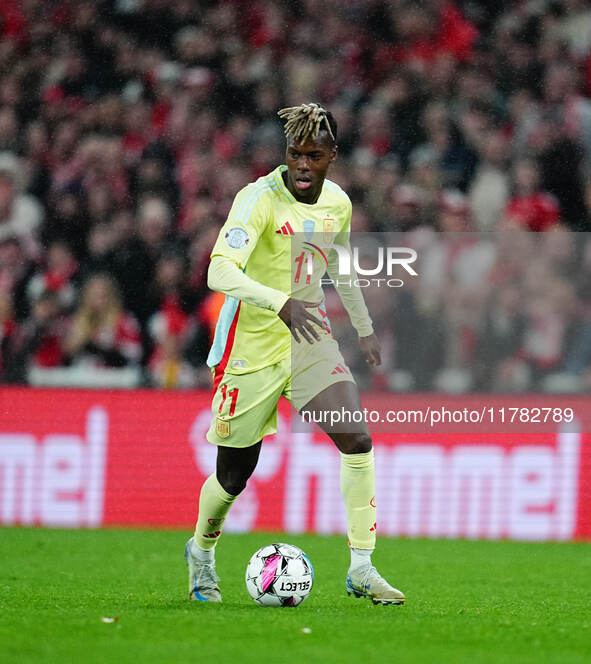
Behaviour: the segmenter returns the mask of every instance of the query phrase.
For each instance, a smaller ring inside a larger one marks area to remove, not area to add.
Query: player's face
[[[287,143],[286,156],[287,173],[286,184],[289,190],[297,200],[306,203],[315,203],[320,195],[329,166],[336,160],[337,150],[322,134],[315,140],[310,140],[303,143],[294,143],[293,139],[289,138]]]

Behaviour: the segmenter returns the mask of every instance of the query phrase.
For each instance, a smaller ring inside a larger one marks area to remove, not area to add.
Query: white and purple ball
[[[246,569],[246,587],[253,600],[261,606],[296,606],[303,602],[311,591],[314,579],[314,573],[312,565],[306,554],[296,546],[283,543],[279,543],[266,546],[258,550],[251,558]]]

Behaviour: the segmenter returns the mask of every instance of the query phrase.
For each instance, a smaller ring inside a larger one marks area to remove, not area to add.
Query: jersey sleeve
[[[354,284],[357,276],[354,271],[347,277],[339,276],[337,252],[333,251],[329,255],[327,270],[333,282],[353,326],[361,338],[373,334],[373,325],[360,287]],[[336,235],[334,242],[346,248],[350,253],[350,235],[352,208],[349,200],[345,216],[345,222],[340,232]]]
[[[210,289],[221,292],[244,302],[279,313],[289,296],[279,290],[263,285],[244,273],[249,258],[261,235],[264,231],[272,213],[270,204],[262,189],[255,183],[242,190],[236,197],[226,222],[220,232],[211,254],[211,260],[208,272],[208,285]]]
[[[264,285],[254,280],[240,270],[234,262],[223,256],[217,255],[212,258],[208,272],[208,285],[211,290],[218,291],[252,305],[279,313],[289,296],[283,292]]]
[[[257,243],[258,239],[264,231],[272,215],[271,205],[269,199],[265,194],[265,190],[259,187],[254,183],[241,190],[236,196],[227,219],[221,229],[211,254],[212,259],[217,256],[224,256],[233,262],[242,270],[244,269],[249,257]]]

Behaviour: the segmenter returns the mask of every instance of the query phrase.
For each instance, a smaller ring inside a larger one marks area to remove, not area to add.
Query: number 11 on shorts
[[[230,396],[231,400],[230,405],[229,415],[231,418],[234,414],[237,400],[238,396],[239,388],[235,388],[227,392],[228,385],[224,384],[220,386],[222,396],[222,400],[220,404],[219,410],[219,414],[222,414],[222,412],[227,396]]]

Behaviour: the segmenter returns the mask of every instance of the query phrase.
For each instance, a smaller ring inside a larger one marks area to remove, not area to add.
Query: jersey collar
[[[280,165],[275,169],[274,174],[275,181],[277,182],[280,191],[287,197],[290,202],[294,203],[298,203],[298,202],[288,189],[285,184],[282,175],[283,172],[287,171],[287,165]]]

